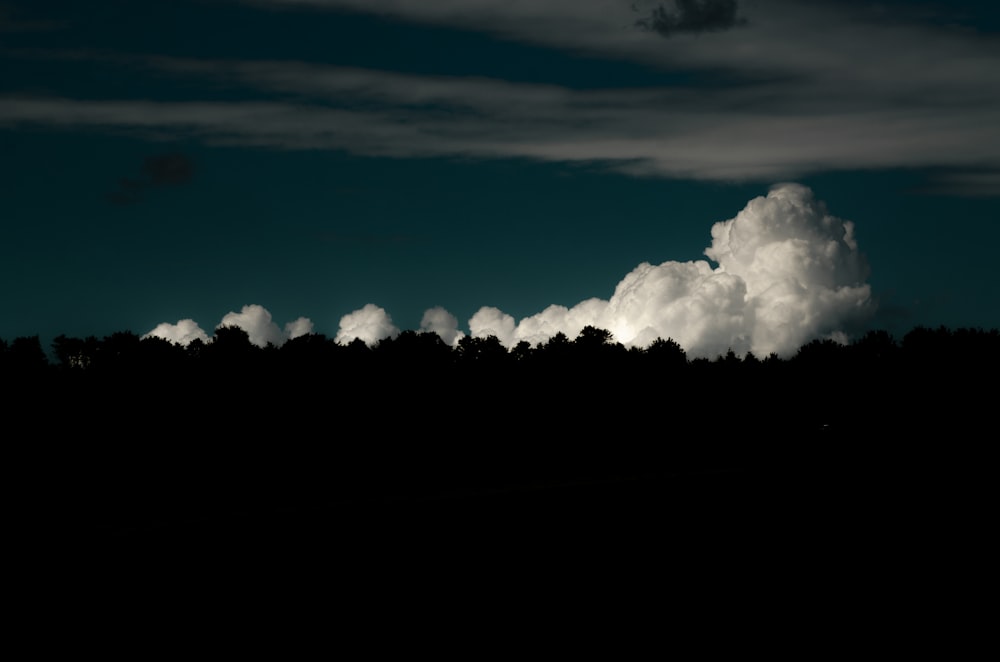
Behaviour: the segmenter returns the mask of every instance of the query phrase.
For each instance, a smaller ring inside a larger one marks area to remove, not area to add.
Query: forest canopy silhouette
[[[255,346],[243,328],[222,325],[208,342],[196,340],[184,345],[123,330],[101,338],[57,336],[47,354],[37,335],[0,341],[0,378],[9,429],[20,431],[15,447],[32,459],[24,465],[40,472],[34,491],[44,511],[95,531],[115,531],[224,513],[441,496],[531,486],[738,471],[768,471],[804,477],[823,471],[906,465],[942,467],[981,443],[982,427],[991,422],[995,396],[984,386],[1000,366],[1000,334],[997,330],[916,327],[898,340],[884,330],[871,330],[848,344],[820,338],[804,345],[790,358],[726,352],[713,359],[689,357],[673,339],[658,339],[643,348],[626,348],[603,329],[589,326],[573,339],[560,332],[546,342],[505,348],[496,337],[464,337],[452,348],[433,332],[405,331],[370,345],[358,339],[344,345],[320,334],[305,334],[278,345]]]
[[[613,411],[645,401],[664,407],[683,402],[691,413],[715,405],[722,394],[729,410],[819,425],[856,418],[851,406],[825,416],[815,410],[828,403],[876,403],[891,394],[904,400],[930,392],[936,398],[952,398],[1000,363],[1000,333],[995,329],[915,327],[898,340],[885,330],[870,330],[849,343],[815,338],[786,358],[735,353],[732,349],[713,358],[691,358],[672,338],[659,338],[645,347],[625,347],[607,330],[587,325],[574,339],[561,332],[544,342],[504,347],[495,336],[465,336],[450,347],[435,332],[407,330],[369,345],[359,339],[344,344],[317,332],[299,336],[280,345],[255,345],[241,327],[222,325],[207,342],[197,339],[185,345],[124,330],[101,338],[57,336],[47,352],[37,335],[0,341],[0,369],[6,397],[27,404],[52,404],[61,398],[84,399],[112,395],[124,401],[154,396],[200,400],[208,387],[215,401],[253,399],[264,407],[320,398],[353,403],[360,411],[404,407],[497,409],[498,420],[521,418],[520,407],[569,403],[578,411]]]

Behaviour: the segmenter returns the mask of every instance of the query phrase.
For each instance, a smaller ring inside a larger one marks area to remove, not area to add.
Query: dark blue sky
[[[1000,327],[1000,262],[991,254],[1000,239],[1000,37],[992,2],[696,2],[436,0],[170,0],[0,1],[0,337],[145,333],[158,325],[191,318],[209,334],[225,315],[251,303],[265,307],[279,326],[306,316],[315,332],[336,335],[343,316],[370,303],[383,308],[398,328],[418,328],[425,310],[442,305],[468,333],[470,318],[486,305],[522,321],[554,304],[570,308],[587,298],[610,299],[621,279],[640,264],[705,260],[714,224],[731,219],[781,181],[803,183],[833,216],[853,222],[858,249],[870,266],[871,313],[845,330],[876,326],[901,334],[916,324]],[[811,303],[801,309],[822,319],[808,332],[832,332],[839,318]]]

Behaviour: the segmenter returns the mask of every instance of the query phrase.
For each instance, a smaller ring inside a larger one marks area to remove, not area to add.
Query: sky
[[[0,0],[0,338],[105,335],[124,330],[187,342],[227,323],[245,327],[254,342],[279,344],[305,332],[372,342],[405,329],[436,331],[452,344],[465,335],[497,335],[506,346],[599,325],[629,347],[671,336],[693,356],[727,351],[788,354],[812,338],[851,339],[873,327],[901,336],[915,325],[1000,328],[1000,135],[1000,14],[993,2],[718,0],[196,0]]]

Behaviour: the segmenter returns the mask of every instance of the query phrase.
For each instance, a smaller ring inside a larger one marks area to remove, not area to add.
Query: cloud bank
[[[610,300],[588,299],[571,308],[555,305],[518,322],[499,309],[484,306],[469,322],[472,336],[494,335],[508,348],[523,340],[536,345],[561,332],[572,338],[588,325],[609,330],[617,341],[627,346],[646,346],[657,338],[676,340],[691,356],[712,358],[726,352],[788,355],[816,337],[843,338],[844,330],[865,321],[875,310],[867,279],[870,269],[855,240],[853,223],[831,216],[809,188],[793,183],[775,185],[767,195],[753,199],[732,219],[714,224],[711,230],[713,241],[704,254],[719,265],[714,268],[707,261],[642,263],[620,280]]]
[[[767,182],[796,179],[819,171],[923,167],[940,169],[940,185],[958,194],[999,195],[996,180],[1000,167],[1000,87],[996,83],[1000,44],[989,36],[925,20],[901,20],[910,14],[900,4],[887,19],[858,3],[767,1],[736,4],[735,0],[673,0],[634,8],[629,0],[548,0],[544,3],[492,0],[242,0],[252,8],[306,8],[374,14],[397,21],[437,25],[596,58],[637,63],[651,70],[685,74],[639,87],[577,88],[555,78],[545,83],[499,79],[486,70],[480,75],[436,75],[291,60],[206,59],[132,54],[120,56],[84,51],[50,51],[21,55],[136,67],[185,82],[222,84],[233,96],[211,100],[191,96],[167,100],[42,95],[31,89],[0,94],[0,127],[88,128],[154,138],[169,135],[213,144],[300,150],[334,149],[374,157],[525,158],[548,162],[598,164],[630,175]]]
[[[868,283],[869,267],[855,240],[853,223],[831,215],[822,201],[816,199],[811,189],[792,182],[773,186],[767,194],[752,199],[735,217],[711,226],[712,244],[703,252],[712,261],[669,261],[656,265],[644,261],[622,278],[610,299],[589,298],[570,308],[556,304],[519,321],[496,307],[482,306],[467,322],[471,337],[495,336],[508,350],[523,341],[533,346],[544,343],[560,332],[574,339],[586,325],[609,330],[615,340],[626,346],[645,347],[658,338],[676,340],[692,358],[714,358],[727,352],[789,355],[814,338],[846,339],[849,331],[865,323],[876,309]],[[244,328],[257,346],[280,345],[287,339],[312,332],[312,323],[303,317],[280,330],[264,307],[252,305],[225,316],[219,326],[230,324]],[[344,345],[359,339],[371,346],[400,332],[386,310],[372,303],[341,317],[335,341]],[[437,333],[447,345],[454,346],[465,336],[454,315],[437,305],[425,312],[419,330]],[[173,324],[161,324],[148,334],[184,344],[207,335],[190,319]]]

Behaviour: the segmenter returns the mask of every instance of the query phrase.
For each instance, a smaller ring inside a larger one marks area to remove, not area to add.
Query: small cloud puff
[[[456,317],[442,307],[436,306],[425,311],[420,324],[420,331],[437,333],[444,343],[452,347],[456,347],[465,334],[458,329],[458,321]]]
[[[367,304],[362,308],[343,316],[340,321],[339,330],[335,337],[335,341],[340,344],[348,344],[359,338],[368,345],[373,345],[384,338],[397,336],[400,332],[384,309],[373,304]]]
[[[155,337],[161,338],[180,345],[186,346],[196,339],[206,343],[209,342],[209,337],[201,327],[192,319],[181,319],[176,324],[164,323],[160,324],[150,331],[142,336],[142,338]]]
[[[300,318],[287,324],[283,330],[273,321],[270,312],[260,305],[252,304],[243,306],[240,313],[231,312],[225,315],[216,328],[224,326],[235,326],[241,328],[247,332],[251,343],[258,346],[263,347],[270,343],[275,346],[282,346],[286,340],[311,333],[313,328],[312,322],[307,318]]]
[[[301,317],[292,322],[287,323],[282,331],[273,320],[269,311],[257,304],[243,306],[240,313],[232,312],[226,314],[215,328],[226,326],[237,326],[247,332],[250,342],[260,347],[264,347],[269,343],[279,347],[287,340],[313,332],[313,323],[307,318]],[[207,343],[211,340],[204,330],[192,319],[183,319],[175,324],[161,323],[142,337],[159,337],[181,345],[186,346],[196,339]]]

